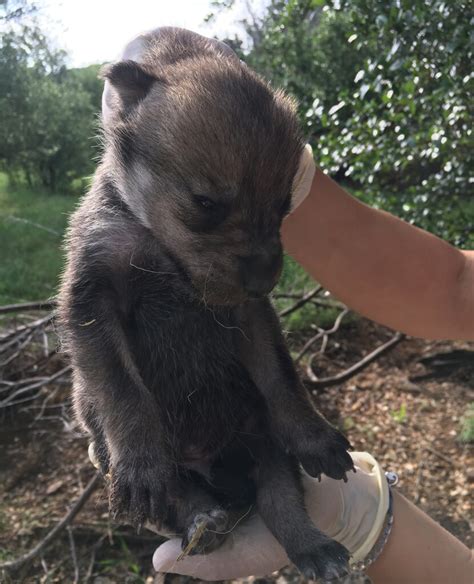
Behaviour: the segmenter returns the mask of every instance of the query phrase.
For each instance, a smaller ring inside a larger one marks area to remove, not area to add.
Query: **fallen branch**
[[[47,315],[31,323],[22,326],[8,333],[2,337],[0,337],[0,343],[6,343],[0,348],[0,352],[4,352],[8,348],[16,342],[21,339],[22,336],[26,334],[30,331],[34,331],[44,325],[49,324],[53,320],[54,316],[54,312],[52,312]]]
[[[56,303],[54,300],[43,300],[45,301],[32,302],[16,304],[6,305],[0,307],[0,315],[5,314],[18,312],[25,311],[46,310],[50,310],[56,307]]]
[[[425,446],[425,450],[440,458],[440,459],[444,461],[450,465],[455,467],[456,465],[454,461],[450,458],[437,450],[428,446]]]
[[[74,538],[73,531],[70,525],[67,528],[71,552],[71,556],[74,568],[74,584],[78,584],[80,572],[78,563],[77,559],[77,555],[75,543]]]
[[[32,562],[73,520],[80,511],[91,496],[100,481],[101,475],[97,472],[89,482],[85,489],[66,515],[61,520],[34,548],[24,555],[17,559],[5,562],[0,564],[0,569],[9,572],[15,572],[27,564]]]
[[[340,384],[346,381],[357,374],[382,355],[392,349],[405,338],[405,335],[401,333],[396,333],[391,339],[367,355],[358,362],[349,368],[334,376],[320,379],[316,376],[312,368],[312,364],[314,356],[311,359],[307,367],[307,374],[310,382],[313,387],[327,387]]]
[[[341,309],[345,308],[345,305],[333,298],[320,298],[316,297],[311,299],[310,303],[326,308],[330,308]],[[284,293],[278,292],[272,294],[272,298],[277,299],[292,299],[297,300],[301,299],[301,294],[295,293]]]
[[[19,368],[12,371],[10,375],[13,377],[17,377],[25,373],[31,369],[37,371],[46,366],[52,357],[58,353],[56,351],[52,351],[46,356],[43,355],[31,362]]]
[[[301,297],[298,301],[291,306],[283,310],[279,314],[279,316],[282,317],[286,316],[292,313],[300,308],[308,302],[312,300],[315,296],[321,292],[323,288],[322,286],[317,286],[317,287],[305,295]]]
[[[299,354],[298,354],[294,360],[295,363],[298,363],[301,359],[308,351],[318,339],[322,337],[326,337],[331,334],[335,333],[339,328],[343,318],[347,315],[349,309],[344,309],[338,316],[331,329],[318,329],[318,333],[306,342]]]
[[[4,361],[0,362],[0,368],[1,368],[5,367],[11,363],[17,358],[19,357],[22,351],[28,344],[31,340],[34,334],[34,331],[32,331],[27,334],[25,339],[21,342],[17,350],[7,358]]]
[[[72,370],[72,366],[67,366],[54,374],[48,377],[14,391],[6,398],[0,402],[0,409],[5,407],[9,405],[13,405],[20,402],[14,402],[19,396],[29,392],[30,391],[41,388],[46,385],[54,381],[68,373]]]
[[[92,547],[92,549],[88,568],[83,580],[83,584],[88,584],[91,579],[93,575],[93,570],[94,568],[97,551],[101,546],[104,540],[107,536],[107,534],[102,534],[97,541]]]

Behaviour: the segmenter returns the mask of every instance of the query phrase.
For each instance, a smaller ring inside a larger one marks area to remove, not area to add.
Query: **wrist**
[[[346,547],[351,555],[351,564],[359,568],[363,562],[372,560],[372,553],[383,538],[382,547],[386,539],[383,535],[386,528],[390,499],[388,482],[380,466],[370,454],[363,452],[351,452],[356,469],[356,473],[348,473],[348,482],[336,481],[325,477],[320,485],[307,475],[303,477],[308,511],[313,520],[322,531]]]

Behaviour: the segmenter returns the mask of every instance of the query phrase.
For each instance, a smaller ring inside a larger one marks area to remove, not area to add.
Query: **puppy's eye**
[[[208,210],[214,209],[217,205],[217,203],[208,197],[199,195],[195,195],[194,198],[195,202],[200,206]]]

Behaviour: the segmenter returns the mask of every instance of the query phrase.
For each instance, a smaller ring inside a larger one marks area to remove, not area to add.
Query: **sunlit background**
[[[0,582],[3,562],[29,552],[83,494],[94,472],[86,457],[87,441],[71,416],[70,367],[67,358],[59,352],[54,323],[54,300],[63,263],[63,241],[68,218],[89,186],[101,153],[99,134],[102,85],[100,66],[117,58],[123,46],[137,33],[164,25],[181,26],[227,42],[250,67],[297,99],[299,121],[318,165],[350,193],[374,207],[383,208],[463,248],[474,248],[474,217],[472,113],[473,71],[473,1],[461,0],[159,0],[0,0]],[[472,348],[467,343],[406,339],[349,311],[287,257],[281,280],[273,295],[294,360],[317,405],[347,435],[356,449],[373,452],[384,467],[400,471],[402,491],[469,545],[473,541],[469,523],[474,428]],[[11,582],[120,584],[151,584],[156,579],[149,562],[158,538],[110,521],[103,487],[89,493],[87,503],[70,527],[24,563]],[[303,581],[291,567],[266,580],[277,584]],[[353,367],[387,342],[370,365],[353,374]],[[315,383],[351,370],[344,383]],[[167,578],[167,584],[189,584],[189,580]]]
[[[245,5],[237,5],[219,16],[219,23],[206,23],[205,19],[213,10],[210,0],[189,0],[159,1],[136,0],[132,2],[121,0],[85,0],[81,1],[67,0],[46,0],[41,6],[41,21],[48,30],[57,45],[67,51],[70,66],[79,67],[115,59],[126,41],[142,31],[161,26],[180,26],[208,36],[218,34],[228,36],[243,29],[236,21],[245,16]],[[253,2],[257,7],[261,2]]]

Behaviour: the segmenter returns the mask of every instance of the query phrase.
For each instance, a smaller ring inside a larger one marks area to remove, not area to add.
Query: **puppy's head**
[[[227,46],[182,29],[159,29],[135,42],[140,57],[119,62],[105,69],[107,102],[104,123],[109,145],[108,152],[120,192],[136,216],[162,243],[187,273],[205,302],[211,304],[236,304],[250,297],[266,294],[273,288],[281,272],[282,252],[279,232],[281,223],[290,206],[291,187],[303,146],[293,102],[281,92],[276,91],[242,63]]]

